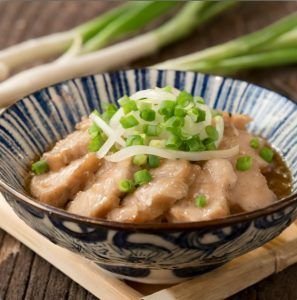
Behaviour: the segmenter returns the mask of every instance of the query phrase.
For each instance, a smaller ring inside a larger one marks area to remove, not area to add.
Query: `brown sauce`
[[[286,164],[279,154],[275,151],[274,152],[274,157],[271,168],[267,171],[268,172],[263,173],[267,181],[269,187],[276,195],[278,199],[281,199],[290,195],[292,190],[292,180],[290,171]]]

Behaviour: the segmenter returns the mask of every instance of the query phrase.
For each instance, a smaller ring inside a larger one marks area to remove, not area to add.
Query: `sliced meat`
[[[92,120],[87,117],[83,117],[81,122],[77,124],[76,124],[75,128],[78,130],[88,130],[92,123]]]
[[[252,120],[252,118],[246,115],[242,114],[230,114],[226,112],[223,112],[223,114],[224,122],[228,124],[233,124],[237,129],[244,130],[246,129],[247,124],[251,122]]]
[[[276,201],[277,199],[276,195],[270,190],[267,184],[266,178],[262,175],[259,166],[254,160],[252,168],[246,171],[236,171],[237,176],[238,180],[233,190],[231,191],[229,200],[232,207],[236,210],[239,208],[245,211],[251,211],[266,207]]]
[[[63,207],[69,199],[73,197],[79,190],[83,189],[85,185],[89,179],[98,169],[100,165],[100,161],[95,154],[91,153],[79,159],[74,161],[70,164],[64,168],[56,172],[51,171],[48,173],[36,176],[33,177],[31,183],[30,187],[32,195],[42,202],[58,207]]]
[[[108,214],[107,218],[110,220],[122,222],[128,222],[141,223],[155,220],[166,212],[176,201],[185,197],[188,192],[188,183],[191,179],[192,166],[189,162],[182,160],[165,160],[159,168],[151,170],[151,172],[153,179],[150,183],[140,187],[132,194],[127,196],[123,201],[122,207],[115,209]]]
[[[233,124],[229,123],[225,123],[224,126],[224,133],[223,138],[219,146],[219,149],[228,149],[233,147],[239,144],[239,133],[238,131]]]
[[[90,137],[87,130],[89,126],[89,120],[85,120],[80,123],[76,126],[81,129],[77,130],[70,134],[65,138],[56,143],[53,149],[43,154],[42,159],[46,160],[49,166],[50,170],[56,171],[67,165],[72,161],[77,159],[87,154],[88,150],[88,145],[90,141]]]
[[[225,124],[224,132],[224,136],[219,146],[220,149],[228,149],[238,144],[240,149],[239,156],[248,155],[252,157],[257,163],[260,167],[262,171],[269,167],[269,164],[259,156],[258,149],[255,149],[250,146],[250,141],[256,137],[249,133],[245,130],[240,130],[235,127],[231,121],[229,116]],[[257,137],[260,143],[260,147],[264,146],[265,143],[263,139]],[[238,116],[236,117],[240,118],[240,116],[247,117],[243,115],[233,115],[233,117]],[[228,117],[224,116],[225,120]],[[232,161],[233,163],[234,159],[233,157]]]
[[[72,213],[90,217],[104,217],[112,209],[119,206],[120,197],[122,194],[118,187],[120,180],[127,179],[131,179],[133,176],[133,172],[134,168],[130,160],[126,160],[119,163],[112,163],[104,160],[103,166],[98,172],[87,189],[78,193],[71,203],[69,203],[67,210]]]
[[[190,222],[222,218],[228,216],[230,213],[229,207],[227,199],[231,188],[233,188],[237,181],[237,177],[230,162],[224,159],[212,159],[205,163],[202,170],[199,166],[196,166],[194,171],[195,175],[195,179],[190,188],[189,193],[186,198],[179,202],[170,209],[167,218],[170,222]],[[205,207],[197,207],[195,203],[195,198],[200,195],[204,195],[207,199],[207,203]]]

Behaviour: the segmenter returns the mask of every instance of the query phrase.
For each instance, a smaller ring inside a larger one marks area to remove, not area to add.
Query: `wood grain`
[[[0,299],[72,299],[96,299],[92,296],[49,264],[12,238],[0,229]],[[33,37],[70,28],[114,5],[118,2],[91,1],[7,1],[0,3],[0,49],[23,40]],[[257,29],[297,9],[297,3],[293,1],[282,1],[276,2],[264,1],[262,2],[243,2],[240,6],[225,13],[206,25],[195,31],[191,36],[183,41],[167,47],[154,56],[141,60],[131,65],[136,67],[150,65],[159,61],[178,56],[222,42]],[[297,276],[297,264],[283,271],[270,277],[230,298],[230,300],[297,300],[296,282]],[[287,96],[297,100],[297,71],[296,66],[289,67],[250,71],[234,75],[234,77],[250,81],[279,92]],[[64,289],[64,292],[57,289]]]

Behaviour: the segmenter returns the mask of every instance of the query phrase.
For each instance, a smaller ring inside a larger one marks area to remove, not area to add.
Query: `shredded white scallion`
[[[222,116],[215,116],[214,119],[216,127],[216,129],[218,133],[218,139],[215,143],[216,147],[218,147],[221,142],[223,138],[224,132],[224,121]]]
[[[152,147],[150,146],[144,146],[140,145],[138,146],[132,146],[124,148],[113,154],[106,156],[105,159],[112,162],[118,162],[133,156],[141,154],[154,155],[164,158],[169,159],[183,159],[191,161],[197,161],[208,160],[216,158],[229,158],[239,153],[239,146],[237,145],[229,149],[208,151],[194,152],[190,152],[170,150]]]
[[[152,103],[154,103],[158,104],[165,100],[171,100],[175,101],[177,96],[171,93],[165,91],[161,89],[149,89],[145,90],[139,91],[131,95],[130,98],[134,100],[146,99],[150,99]]]
[[[112,137],[114,140],[116,142],[122,146],[125,146],[125,142],[122,137],[117,135],[115,132],[115,130],[108,125],[105,121],[98,116],[92,113],[90,116],[90,119],[94,122],[95,122],[98,127],[102,129],[102,130],[108,137]]]

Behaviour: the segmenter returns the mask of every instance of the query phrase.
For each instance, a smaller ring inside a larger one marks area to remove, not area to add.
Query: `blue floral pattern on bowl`
[[[78,253],[91,260],[107,271],[121,278],[150,283],[167,283],[178,282],[206,272],[218,267],[234,258],[258,247],[275,237],[294,221],[297,217],[297,104],[275,93],[245,82],[190,72],[137,69],[84,77],[63,82],[37,92],[21,100],[0,115],[0,183],[5,198],[19,216],[30,226],[56,244]],[[236,215],[220,220],[181,224],[123,224],[86,218],[69,214],[61,210],[44,205],[31,199],[26,191],[26,176],[30,162],[61,138],[73,131],[76,123],[95,109],[102,110],[103,102],[115,103],[120,96],[151,87],[172,85],[180,89],[184,89],[195,95],[201,95],[211,106],[228,111],[249,114],[255,119],[250,126],[251,131],[264,137],[281,153],[292,171],[293,185],[293,195],[265,209],[254,212]]]

